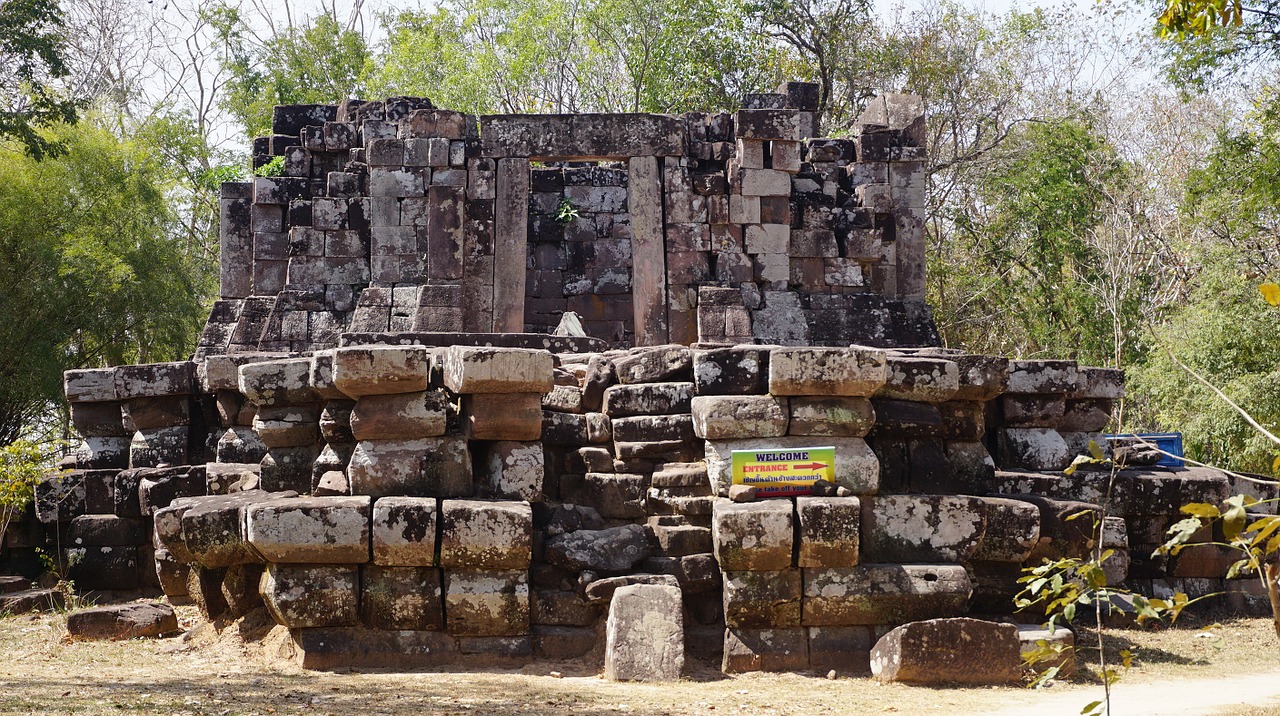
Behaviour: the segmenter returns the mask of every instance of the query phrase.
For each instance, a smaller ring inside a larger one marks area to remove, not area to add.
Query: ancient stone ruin
[[[891,94],[874,100],[851,139],[815,139],[816,87],[790,82],[774,94],[751,95],[735,114],[465,116],[414,98],[275,108],[274,135],[255,140],[255,166],[282,166],[282,174],[222,187],[221,292],[192,361],[67,372],[64,387],[81,445],[69,467],[40,484],[34,517],[8,537],[10,567],[19,568],[34,546],[56,547],[81,591],[160,587],[171,600],[193,599],[208,620],[229,620],[262,606],[289,632],[297,658],[308,667],[520,664],[532,659],[596,658],[612,679],[674,678],[687,658],[718,659],[724,671],[868,672],[875,642],[899,624],[945,617],[1009,615],[1021,568],[1047,557],[1084,556],[1098,539],[1117,553],[1106,565],[1113,579],[1195,595],[1220,587],[1229,558],[1206,547],[1163,560],[1148,557],[1183,502],[1225,499],[1229,480],[1207,469],[1123,469],[1107,497],[1108,472],[1061,473],[1104,429],[1123,390],[1122,373],[1063,361],[1016,361],[940,348],[924,296],[923,115],[915,98]],[[759,499],[729,484],[733,449],[835,447],[835,481],[807,496]],[[576,314],[586,335],[551,335],[567,311]],[[895,634],[885,653],[921,639],[919,630]],[[1106,520],[1072,519],[1107,500]],[[918,674],[922,660],[882,668]]]

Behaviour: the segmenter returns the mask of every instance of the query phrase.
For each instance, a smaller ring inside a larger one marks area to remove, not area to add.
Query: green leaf
[[[1247,514],[1246,509],[1243,504],[1236,504],[1229,509],[1222,517],[1222,525],[1224,537],[1229,541],[1235,540],[1238,535],[1243,531],[1247,518]]]
[[[1095,440],[1090,440],[1088,444],[1088,450],[1093,459],[1100,462],[1105,460],[1105,455],[1102,449]]]
[[[1097,712],[1097,711],[1103,702],[1099,700],[1088,703],[1085,707],[1081,709],[1080,714],[1083,716],[1089,716]]]
[[[1221,513],[1218,507],[1214,505],[1205,503],[1190,503],[1179,508],[1181,512],[1205,519],[1213,519],[1219,517]],[[1172,527],[1169,531],[1172,532]]]

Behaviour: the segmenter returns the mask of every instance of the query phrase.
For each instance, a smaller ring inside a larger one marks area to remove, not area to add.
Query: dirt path
[[[1231,677],[1164,680],[1146,683],[1127,683],[1123,680],[1113,687],[1110,716],[1207,716],[1239,712],[1240,707],[1251,707],[1280,705],[1280,670]],[[1085,705],[1094,700],[1102,698],[1103,690],[1098,687],[1089,691],[1077,690],[1060,694],[1045,693],[1032,702],[995,711],[987,716],[1026,716],[1030,705],[1036,716],[1078,716]]]

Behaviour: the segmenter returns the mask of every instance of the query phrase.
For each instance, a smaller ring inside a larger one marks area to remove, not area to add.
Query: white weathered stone
[[[802,619],[805,626],[833,626],[899,624],[910,621],[953,616],[967,612],[972,586],[964,567],[960,565],[926,565],[864,564],[848,568],[807,568],[803,570],[804,592]]]
[[[458,437],[447,436],[410,440],[365,440],[357,444],[347,469],[353,494],[381,497],[391,495],[451,497],[467,496],[472,493],[472,468],[466,440]]]
[[[1057,431],[1051,428],[1006,428],[1001,433],[1000,450],[1002,467],[1052,471],[1065,469],[1073,459],[1073,455],[1067,443]]]
[[[458,636],[516,636],[528,633],[530,620],[528,570],[498,571],[445,570],[445,613],[448,632]]]
[[[443,374],[446,387],[458,394],[493,393],[549,393],[554,385],[554,358],[549,351],[510,348],[451,346],[443,352]]]
[[[440,565],[447,569],[490,570],[527,569],[532,558],[532,512],[529,504],[524,502],[497,502],[466,500],[443,500],[441,506]]]
[[[354,626],[358,620],[359,590],[359,567],[352,565],[269,564],[262,575],[259,590],[268,611],[276,622],[291,629],[337,626]]]
[[[986,515],[982,503],[976,498],[940,495],[883,495],[863,499],[861,552],[869,562],[957,562],[970,559],[977,550],[986,526]]]
[[[769,392],[773,395],[825,396],[829,395],[864,396],[874,395],[886,382],[888,375],[885,352],[870,348],[852,347],[848,348],[784,348],[773,350],[769,360]]]
[[[739,504],[726,499],[717,499],[713,506],[712,529],[713,549],[718,563],[725,571],[769,571],[784,570],[792,567],[793,531],[793,508],[790,500],[766,500]]]
[[[345,497],[317,497],[270,501],[246,507],[246,538],[252,547],[271,563],[365,563],[370,559],[370,498],[363,496]]]
[[[70,370],[64,372],[64,392],[68,402],[91,402],[114,401],[119,399],[116,389],[115,370],[111,368],[97,369]]]
[[[292,359],[268,361],[242,365],[239,369],[239,389],[249,402],[259,406],[299,405],[315,401],[318,397],[310,388],[310,358],[297,358]]]
[[[607,622],[604,675],[608,681],[674,681],[680,678],[684,660],[683,603],[679,587],[637,584],[618,588],[612,598]]]
[[[427,390],[432,352],[424,346],[351,346],[337,349],[333,362],[333,379],[335,387],[349,397],[356,398],[366,395],[408,393]]]
[[[958,365],[952,361],[930,357],[910,357],[890,354],[887,359],[887,383],[876,393],[878,397],[936,403],[951,400],[959,389],[960,370]]]
[[[438,517],[438,502],[437,498],[392,496],[379,498],[373,505],[371,533],[373,562],[378,565],[431,567],[436,565],[436,544]]]
[[[786,434],[789,418],[789,406],[787,398],[768,396],[700,396],[693,399],[691,404],[694,434],[703,439],[765,438],[778,437]]]
[[[543,498],[543,488],[546,470],[544,450],[541,442],[498,441],[488,445],[483,465],[485,483],[494,496],[503,499],[523,500],[529,502],[541,502]]]

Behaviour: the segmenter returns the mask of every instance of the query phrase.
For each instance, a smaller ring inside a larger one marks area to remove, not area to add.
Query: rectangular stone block
[[[657,382],[645,383],[613,385],[604,390],[603,412],[613,418],[647,415],[667,415],[689,412],[695,384],[687,382]]]
[[[121,400],[144,397],[154,397],[174,395],[191,395],[194,391],[195,364],[188,361],[182,362],[119,366],[114,369],[116,397]]]
[[[498,440],[531,441],[539,439],[542,431],[543,416],[540,393],[482,393],[466,395],[462,404],[462,419],[465,433],[469,440]]]
[[[859,563],[859,545],[861,514],[860,500],[855,497],[815,497],[803,496],[797,498],[796,505],[799,544],[796,564],[801,567],[853,567]]]
[[[532,510],[527,502],[493,502],[469,500],[444,500],[441,505],[440,563],[445,569],[488,570],[506,570],[527,569],[532,558]]]
[[[587,473],[578,487],[570,493],[573,503],[593,508],[605,519],[634,520],[645,517],[644,500],[648,484],[646,476],[640,474],[620,473]],[[562,498],[566,488],[562,479]]]
[[[848,348],[784,348],[771,351],[769,363],[769,392],[774,395],[824,396],[873,396],[887,381],[888,375],[885,352],[874,349],[852,347]]]
[[[373,503],[371,530],[373,564],[389,566],[414,567],[428,567],[436,565],[437,524],[438,500],[434,498],[390,496],[380,498]]]
[[[853,626],[849,627],[808,627],[810,670],[819,673],[834,671],[838,674],[849,675],[865,675],[870,673],[870,652],[875,640],[873,630],[865,626]]]
[[[836,396],[795,396],[790,398],[790,417],[787,431],[789,435],[815,437],[864,437],[875,424],[876,416],[872,403],[867,398]]]
[[[611,601],[606,630],[604,678],[611,681],[674,681],[680,677],[684,662],[684,618],[681,591],[677,587],[657,585],[628,585],[617,590]]]
[[[217,569],[234,565],[261,562],[262,558],[249,546],[244,533],[244,509],[256,503],[288,497],[296,497],[295,493],[274,494],[253,490],[222,496],[211,496],[200,498],[191,498],[187,505],[187,509],[180,514],[181,538],[188,552],[198,564],[207,569]]]
[[[986,527],[986,511],[978,498],[942,495],[882,495],[863,498],[861,523],[862,537],[861,550],[865,562],[959,562],[971,559],[978,549]]]
[[[745,438],[768,438],[786,435],[790,415],[788,399],[770,396],[700,396],[693,399],[691,403],[694,433],[697,437],[711,440]]]
[[[553,387],[554,358],[548,351],[527,349],[450,346],[444,353],[442,363],[445,386],[458,394],[493,393],[548,393]]]
[[[783,628],[800,626],[801,617],[801,603],[802,587],[801,572],[797,568],[778,571],[723,571],[723,606],[726,625],[733,628]]]
[[[239,377],[238,388],[248,401],[259,406],[301,405],[315,401],[317,397],[310,387],[310,377],[311,361],[309,357],[248,363],[238,368]]]
[[[806,626],[843,626],[900,624],[913,621],[950,617],[966,614],[972,586],[964,568],[959,565],[922,565],[866,564],[850,568],[803,569],[804,596],[801,619]]]
[[[359,567],[353,565],[269,564],[263,573],[260,584],[260,591],[267,610],[277,623],[292,629],[314,627],[354,626],[359,620]]]
[[[1042,394],[1064,394],[1074,392],[1077,387],[1078,375],[1076,362],[1068,360],[1028,360],[1024,361],[1010,361],[1008,367],[1009,373],[1007,393]]]
[[[401,393],[390,395],[367,395],[359,398],[350,414],[350,426],[356,440],[401,440],[433,437],[445,435],[447,397],[442,391],[424,391],[412,393]]]
[[[959,389],[960,370],[958,364],[951,361],[932,357],[903,356],[890,354],[887,358],[887,383],[876,392],[877,397],[933,403],[951,400]]]
[[[246,507],[246,537],[249,544],[271,563],[364,563],[370,560],[370,525],[371,499],[366,496],[348,497],[316,497],[266,502]]]
[[[546,472],[543,444],[538,441],[527,442],[515,441],[498,441],[485,446],[477,460],[477,466],[482,472],[479,480],[483,486],[483,493],[501,499],[522,500],[528,502],[542,502]]]
[[[736,504],[726,499],[717,499],[713,505],[712,530],[714,554],[722,569],[728,571],[778,571],[792,568],[793,538],[793,505],[790,499],[771,500]]]
[[[420,497],[464,497],[472,495],[472,473],[471,460],[465,440],[458,437],[447,436],[412,440],[368,440],[357,443],[348,468],[352,494],[372,496],[376,498],[394,495],[404,495]]]
[[[798,141],[804,139],[801,123],[801,112],[793,109],[745,109],[737,111],[734,115],[734,128],[738,139]]]
[[[99,369],[70,370],[64,372],[64,392],[68,402],[88,402],[111,401],[120,400],[116,387],[115,369],[111,368]]]
[[[333,377],[335,387],[350,397],[357,398],[364,395],[410,393],[426,390],[431,363],[431,351],[424,346],[352,346],[337,349],[334,356]]]
[[[747,346],[730,347],[693,352],[693,370],[697,395],[713,395],[758,394],[766,392],[769,350]]]
[[[524,570],[510,571],[487,571],[445,570],[445,609],[447,632],[457,636],[516,636],[528,634],[530,622],[528,572]]]
[[[444,617],[442,593],[442,575],[439,569],[428,567],[387,566],[365,565],[361,570],[361,593],[360,606],[361,622],[370,628],[388,630],[444,630]]]
[[[722,669],[725,674],[755,672],[794,672],[806,670],[809,664],[807,631],[802,628],[762,629],[729,628],[725,630]]]

